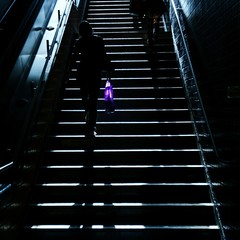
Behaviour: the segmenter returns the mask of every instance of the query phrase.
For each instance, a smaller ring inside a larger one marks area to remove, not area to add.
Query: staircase
[[[204,167],[201,162],[197,141],[187,104],[170,33],[165,31],[161,21],[159,42],[149,49],[145,38],[146,32],[140,21],[129,13],[129,0],[89,0],[87,19],[92,25],[95,33],[101,35],[104,39],[108,53],[115,66],[115,71],[111,77],[114,88],[116,109],[114,114],[106,114],[103,96],[103,91],[106,78],[102,79],[102,91],[99,102],[96,138],[92,140],[86,139],[84,135],[85,126],[83,109],[75,79],[75,63],[72,63],[71,76],[63,91],[63,96],[55,115],[40,168],[33,189],[33,193],[24,225],[22,236],[27,239],[50,240],[76,240],[121,240],[125,239],[150,240],[158,239],[221,240],[219,227],[216,223],[214,209],[209,192],[209,185],[206,180]]]

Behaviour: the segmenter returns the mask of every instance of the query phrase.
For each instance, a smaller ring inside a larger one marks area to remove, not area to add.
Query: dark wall
[[[187,24],[190,30],[190,39],[192,51],[195,56],[194,66],[196,68],[200,90],[207,114],[209,118],[211,127],[216,139],[216,144],[223,158],[227,161],[239,161],[240,133],[240,63],[239,57],[240,51],[240,0],[234,0],[229,1],[223,0],[179,0],[186,19]]]

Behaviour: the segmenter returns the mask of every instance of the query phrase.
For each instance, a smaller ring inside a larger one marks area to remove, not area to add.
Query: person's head
[[[92,35],[93,33],[92,28],[88,21],[82,21],[79,26],[79,35],[82,37],[87,37]]]

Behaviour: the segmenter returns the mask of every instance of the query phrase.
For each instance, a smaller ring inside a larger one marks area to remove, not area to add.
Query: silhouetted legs
[[[160,23],[159,25],[160,17],[160,16],[156,14],[149,13],[145,15],[143,19],[144,19],[143,22],[144,26],[147,31],[147,41],[149,45],[151,45],[158,40],[159,36],[159,29]]]
[[[83,74],[85,75],[83,76],[89,80],[84,84],[80,82],[81,94],[85,112],[86,130],[86,134],[84,134],[88,136],[92,136],[96,135],[96,125],[97,117],[98,99],[100,91],[101,73],[95,73],[90,71],[92,70],[89,70],[87,74]]]

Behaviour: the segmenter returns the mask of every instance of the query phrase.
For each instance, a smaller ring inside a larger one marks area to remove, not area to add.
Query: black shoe
[[[153,44],[153,39],[152,38],[148,38],[147,41],[147,45],[151,47]]]
[[[93,130],[93,131],[88,132],[88,136],[93,137],[95,137],[97,135],[96,131]]]
[[[88,122],[89,120],[89,111],[87,111],[85,115],[85,122]]]
[[[95,137],[97,135],[96,128],[95,126],[93,130],[91,130],[87,131],[85,135],[87,137]]]

